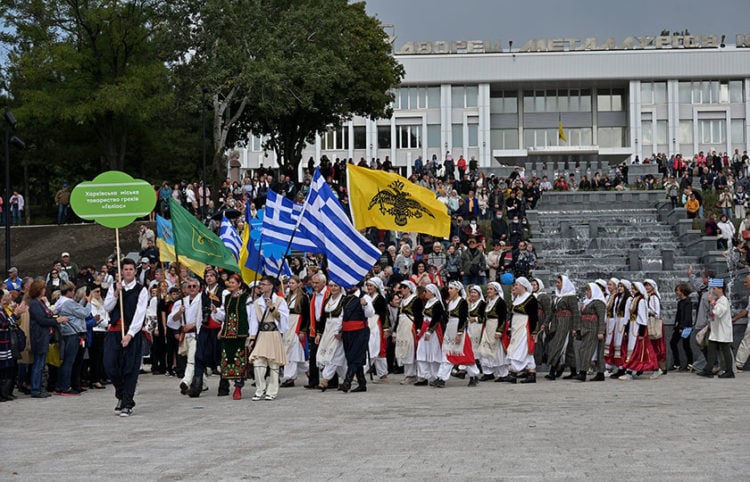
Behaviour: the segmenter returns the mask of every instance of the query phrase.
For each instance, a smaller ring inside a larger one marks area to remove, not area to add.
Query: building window
[[[599,89],[597,93],[597,97],[598,111],[603,112],[612,111],[616,112],[623,111],[624,99],[624,90],[620,89]]]
[[[468,142],[467,147],[478,147],[478,124],[468,124]]]
[[[693,145],[693,122],[690,120],[681,120],[679,123],[679,140],[680,144]]]
[[[427,128],[427,146],[430,148],[441,148],[441,139],[440,124],[430,124]]]
[[[513,149],[518,149],[518,129],[492,129],[490,132],[490,142],[492,149],[502,149],[506,150]]]
[[[353,144],[354,149],[366,149],[366,130],[364,126],[356,126],[353,128],[354,132],[354,146]]]
[[[397,127],[397,139],[398,143],[397,148],[401,149],[422,148],[422,125],[401,125]]]
[[[600,147],[613,148],[625,146],[626,129],[622,127],[600,127],[597,132],[598,136],[598,143]]]
[[[743,81],[729,81],[728,85],[729,89],[729,97],[730,103],[744,103],[743,96]]]
[[[441,102],[441,91],[440,87],[427,87],[428,103],[428,108],[432,109],[436,109],[440,108]]]
[[[726,121],[719,119],[706,119],[698,121],[698,127],[700,143],[703,144],[721,144],[726,142]]]
[[[249,141],[248,146],[252,152],[259,152],[263,151],[263,147],[264,139],[258,136],[249,136]]]
[[[470,108],[476,108],[478,104],[478,86],[474,85],[470,86],[467,86],[465,90],[465,107]]]
[[[517,112],[517,91],[501,91],[499,92],[492,92],[490,100],[490,105],[491,113],[516,114]]]
[[[741,82],[735,81],[698,81],[694,82],[680,82],[680,102],[685,103],[699,104],[716,104],[741,103],[742,91]],[[686,92],[690,92],[690,98]]]
[[[645,148],[653,144],[653,125],[650,119],[642,123],[642,144]]]
[[[463,124],[452,124],[452,144],[453,148],[459,147],[463,147]]]
[[[455,85],[451,87],[451,100],[453,108],[461,108],[465,107],[465,100],[464,98],[465,90],[464,86],[455,86]]]
[[[344,126],[336,129],[331,128],[324,133],[321,134],[321,150],[347,150],[349,144],[348,127]]]
[[[394,110],[411,110],[431,108],[439,108],[440,104],[440,87],[415,87],[401,87],[394,92],[395,97],[394,106]]]
[[[524,112],[534,113],[547,112],[591,112],[591,89],[572,89],[568,90],[564,89],[557,90],[552,90],[524,91],[523,106]],[[623,106],[622,95],[619,100],[619,105]],[[610,92],[610,106],[612,105],[611,94]]]
[[[744,121],[741,119],[731,119],[731,135],[732,133],[731,141],[734,147],[740,148],[744,145],[745,141],[745,136]]]
[[[385,126],[377,126],[377,145],[378,149],[390,149],[392,145],[391,142],[391,128],[390,124]]]
[[[656,134],[656,144],[660,145],[664,145],[668,144],[667,125],[667,120],[658,120],[656,128],[657,129]]]

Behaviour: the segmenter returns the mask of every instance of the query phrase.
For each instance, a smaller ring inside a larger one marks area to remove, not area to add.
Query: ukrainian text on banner
[[[444,238],[450,237],[450,218],[445,205],[437,199],[435,193],[426,188],[419,186],[396,174],[347,164],[349,202],[353,221],[356,228],[361,229],[374,226],[381,229],[423,233]]]

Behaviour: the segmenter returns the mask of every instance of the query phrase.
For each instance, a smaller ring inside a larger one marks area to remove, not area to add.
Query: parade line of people
[[[198,398],[206,389],[206,375],[219,375],[218,396],[228,396],[233,383],[232,398],[242,400],[246,380],[253,378],[252,401],[277,399],[280,387],[293,387],[299,377],[306,376],[305,389],[367,392],[366,374],[384,381],[391,373],[404,372],[400,384],[444,388],[452,377],[467,378],[469,388],[482,382],[537,383],[537,365],[548,364],[547,380],[605,381],[607,377],[627,381],[645,374],[653,380],[667,374],[667,347],[661,315],[661,295],[654,280],[599,279],[585,284],[582,304],[571,280],[563,274],[555,279],[554,293],[548,293],[539,278],[504,279],[483,286],[452,281],[445,286],[404,279],[389,295],[381,278],[373,275],[352,289],[344,290],[319,270],[304,280],[296,276],[280,280],[265,276],[247,286],[238,275],[207,268],[203,280],[193,277],[173,286],[160,275],[144,285],[134,260],[121,261],[121,281],[91,289],[66,282],[47,300],[44,281],[28,278],[3,296],[0,314],[0,395],[3,402],[13,399],[16,384],[35,399],[49,396],[41,380],[47,364],[48,386],[59,396],[81,395],[85,379],[93,389],[113,385],[117,411],[120,416],[130,416],[135,406],[135,391],[143,356],[150,355],[152,373],[178,375],[181,394]],[[692,368],[691,338],[696,338],[707,362],[697,374],[704,377],[734,378],[735,365],[731,350],[733,319],[722,280],[705,273],[702,281],[689,273],[700,294],[696,322],[692,322],[691,285],[682,282],[674,289],[679,301],[671,345],[675,369],[685,371]],[[737,370],[746,362],[748,351],[744,341],[736,358]],[[57,343],[59,364],[55,364],[47,351]],[[60,334],[60,339],[49,344],[51,332]],[[679,345],[687,357],[680,364]],[[720,370],[713,370],[718,355]]]

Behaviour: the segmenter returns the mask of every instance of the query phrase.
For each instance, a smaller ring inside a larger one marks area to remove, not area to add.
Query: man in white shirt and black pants
[[[122,281],[110,289],[104,302],[104,309],[110,313],[110,320],[109,330],[105,339],[103,361],[105,369],[115,388],[115,393],[118,400],[115,410],[122,417],[130,416],[135,405],[134,397],[141,361],[143,336],[141,330],[145,319],[148,303],[148,291],[135,280],[136,264],[132,259],[127,258],[122,261],[121,272]],[[124,326],[125,336],[122,335],[121,304],[124,315]]]

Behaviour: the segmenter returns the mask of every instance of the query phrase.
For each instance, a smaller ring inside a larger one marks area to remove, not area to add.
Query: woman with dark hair
[[[17,321],[20,316],[29,310],[25,303],[21,303],[13,308],[10,303],[11,299],[11,293],[5,293],[2,297],[2,305],[0,308],[0,402],[14,400],[13,391],[16,381],[18,369],[17,357],[24,348],[24,346],[18,346],[14,348],[18,350],[15,354],[14,349],[12,345],[11,330],[22,330],[18,326]]]
[[[233,400],[241,400],[241,389],[244,385],[244,381],[249,371],[246,342],[249,335],[249,316],[248,311],[252,309],[252,304],[248,304],[249,293],[243,290],[243,283],[240,275],[234,274],[227,279],[227,288],[229,293],[226,297],[222,306],[217,309],[213,316],[216,321],[223,322],[221,330],[218,336],[221,346],[221,378],[218,396],[228,395],[229,385],[229,379],[234,381],[234,389]]]
[[[693,357],[690,340],[693,322],[692,315],[692,304],[689,298],[692,290],[689,284],[684,282],[679,284],[675,288],[675,293],[679,300],[677,306],[675,317],[674,329],[670,341],[670,346],[674,360],[673,367],[679,371],[687,371],[689,366],[693,364]],[[680,363],[680,359],[679,346],[681,340],[685,356],[686,364],[684,365]]]
[[[612,339],[607,356],[605,356],[605,362],[617,369],[610,376],[610,378],[618,378],[626,373],[624,367],[627,356],[628,337],[627,330],[632,299],[631,292],[632,285],[629,280],[623,279],[617,283],[617,297],[613,304],[614,315],[615,317],[614,330]]]
[[[658,367],[657,357],[652,344],[648,336],[648,294],[644,285],[640,282],[634,282],[631,291],[633,298],[630,306],[629,315],[628,356],[625,366],[626,372],[619,380],[632,380],[634,374],[647,371],[656,371]]]
[[[413,268],[413,274],[409,278],[410,281],[414,283],[418,287],[423,287],[434,282],[433,277],[427,270],[426,260],[415,261]]]
[[[296,276],[292,276],[288,282],[289,291],[286,300],[289,307],[289,328],[283,338],[287,359],[287,363],[284,367],[283,381],[280,387],[293,387],[296,377],[308,370],[308,363],[305,359],[304,346],[307,338],[306,334],[309,329],[311,311],[309,298],[302,288],[300,279]]]
[[[30,321],[30,342],[34,360],[31,370],[31,398],[45,398],[50,396],[48,392],[43,392],[41,386],[43,372],[49,346],[51,331],[60,324],[69,322],[68,317],[62,316],[55,318],[47,306],[45,294],[46,283],[42,280],[36,280],[31,284],[25,300],[29,307]]]

